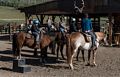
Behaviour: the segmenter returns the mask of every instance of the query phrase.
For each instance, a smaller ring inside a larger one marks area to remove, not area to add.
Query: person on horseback
[[[92,39],[91,37],[92,41],[92,45],[91,48],[93,51],[96,47],[96,44],[95,43],[96,37],[93,31],[92,23],[90,18],[89,18],[88,14],[85,14],[83,19],[82,20],[82,26],[81,24],[82,32],[89,34],[90,36],[91,34]]]
[[[40,39],[39,41],[40,35],[40,29],[39,31],[40,22],[37,20],[33,20],[33,25],[32,23],[31,31],[33,35],[35,38],[35,48],[38,48],[39,44]]]
[[[27,33],[31,33],[31,29],[33,22],[32,18],[31,20],[30,18],[27,24]]]
[[[65,19],[61,20],[63,19],[61,19],[59,23],[59,28],[60,32],[64,34],[65,30],[65,24],[66,26]]]
[[[47,23],[48,31],[49,33],[51,31],[52,23],[53,25],[52,17],[48,17]]]

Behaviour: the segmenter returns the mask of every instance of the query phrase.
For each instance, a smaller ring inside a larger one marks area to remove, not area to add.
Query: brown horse
[[[64,34],[60,32],[56,32],[56,35],[55,42],[57,45],[57,59],[59,59],[59,51],[61,53],[62,59],[66,59],[65,58],[63,54],[63,49],[66,43],[66,33],[64,33]]]
[[[67,46],[66,44],[67,50],[66,52],[67,56],[67,61],[69,65],[72,70],[75,69],[73,67],[73,63],[72,62],[74,61],[72,61],[75,54],[80,47],[80,50],[88,50],[88,64],[86,65],[90,65],[90,58],[91,54],[90,56],[91,51],[93,52],[93,65],[96,65],[95,60],[96,51],[97,49],[94,50],[91,50],[91,45],[92,47],[91,37],[89,37],[90,41],[88,43],[85,38],[85,37],[82,33],[78,32],[73,32],[75,33],[71,33],[71,34],[67,36]],[[98,48],[99,44],[99,42],[103,40],[106,41],[106,38],[104,33],[102,32],[95,32],[97,39],[96,37],[96,42],[97,48]]]
[[[21,49],[23,46],[27,46],[27,47],[35,49],[34,48],[34,38],[28,38],[28,36],[29,34],[24,32],[20,32],[13,35],[13,47],[14,55],[15,55],[17,59],[21,59]],[[42,60],[43,62],[46,57],[47,55],[47,50],[48,46],[52,43],[52,40],[49,35],[45,35],[41,34],[41,39],[40,40],[39,47],[41,50],[41,54]],[[34,54],[37,54],[37,50],[36,48]]]

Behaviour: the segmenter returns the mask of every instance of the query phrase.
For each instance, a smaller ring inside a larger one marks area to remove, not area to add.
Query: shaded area
[[[13,51],[9,50],[4,50],[6,51],[0,51],[0,54],[13,54]]]
[[[1,67],[0,70],[12,71],[14,71],[12,69],[4,67]]]
[[[4,35],[5,34],[1,35],[0,36],[0,40],[3,41],[9,40],[13,37],[8,34]]]
[[[0,59],[0,61],[4,61],[9,62],[9,61],[12,62],[14,58],[12,57],[5,56],[1,56]]]

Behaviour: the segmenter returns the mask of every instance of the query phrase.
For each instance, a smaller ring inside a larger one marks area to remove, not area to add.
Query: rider
[[[61,21],[59,23],[59,29],[62,34],[64,34],[65,30],[65,24],[66,26],[65,21],[65,19],[62,20],[61,18]]]
[[[52,17],[49,16],[47,22],[48,32],[52,31],[51,30],[52,24],[53,24]]]
[[[94,33],[93,30],[91,19],[89,18],[88,14],[85,14],[83,19],[82,20],[82,24],[81,28],[82,26],[82,31],[90,35],[91,35],[92,39],[92,47],[91,45],[92,50],[96,49],[96,45],[95,42],[96,38]]]
[[[33,25],[32,23],[31,31],[35,38],[35,48],[38,48],[39,43],[40,39],[39,41],[40,36],[39,33],[40,35],[39,25],[40,27],[40,22],[37,20],[33,20]]]

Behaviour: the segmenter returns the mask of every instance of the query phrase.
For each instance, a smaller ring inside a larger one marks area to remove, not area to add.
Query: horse
[[[26,46],[30,48],[35,49],[34,55],[38,54],[37,53],[37,49],[34,48],[35,44],[34,43],[34,38],[31,38],[31,35],[25,32],[20,32],[13,35],[13,41],[12,45],[14,53],[14,55],[17,59],[21,59],[21,50],[23,46]],[[42,61],[45,61],[45,59],[47,56],[47,49],[48,47],[52,42],[53,41],[49,35],[44,35],[41,31],[41,36],[39,46],[38,50],[39,49],[41,49],[41,53]],[[29,35],[30,38],[28,38]]]
[[[56,35],[55,42],[57,46],[57,59],[59,59],[59,52],[60,52],[63,60],[65,60],[65,58],[63,54],[63,49],[66,43],[66,33],[64,33],[64,34],[59,31],[60,32],[56,32]]]
[[[90,58],[91,54],[90,56],[91,52],[92,51],[93,53],[93,65],[96,66],[95,60],[96,52],[97,49],[99,45],[100,41],[104,40],[107,44],[106,40],[107,42],[105,34],[102,32],[95,32],[96,37],[96,41],[95,41],[97,48],[93,50],[92,50],[91,49],[92,44],[91,39],[91,37],[89,37],[90,41],[88,41],[90,42],[86,41],[84,34],[83,36],[83,33],[78,32],[74,32],[72,33],[71,34],[67,36],[67,40],[66,47],[67,48],[66,51],[67,58],[67,62],[69,66],[72,70],[74,69],[73,64],[73,58],[78,49],[80,48],[80,51],[81,49],[83,53],[84,50],[88,50],[88,60],[87,65],[90,65]]]

